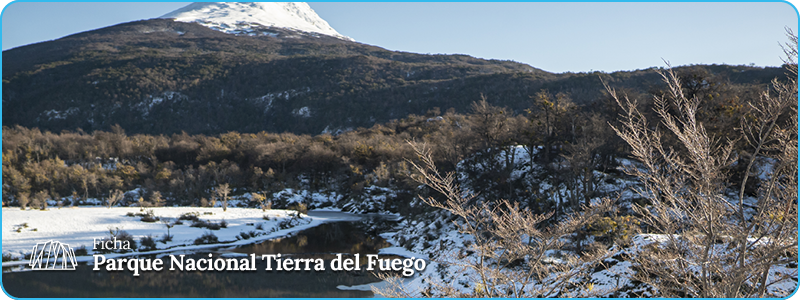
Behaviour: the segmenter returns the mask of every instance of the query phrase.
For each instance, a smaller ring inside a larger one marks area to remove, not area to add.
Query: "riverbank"
[[[52,240],[66,244],[76,250],[76,261],[81,262],[90,261],[94,253],[109,252],[105,255],[110,258],[146,254],[157,254],[176,251],[187,251],[252,244],[282,237],[328,222],[358,220],[364,216],[334,211],[312,211],[303,215],[291,210],[263,210],[250,208],[228,208],[226,212],[219,208],[181,207],[162,207],[144,210],[134,207],[76,207],[72,208],[52,208],[46,211],[3,208],[2,229],[3,267],[23,266],[28,262],[26,258],[36,244]],[[130,251],[102,249],[104,245],[96,243],[124,231],[137,243]],[[197,240],[210,234],[216,237],[216,241],[206,240],[199,244]],[[152,236],[155,245],[143,246],[142,240]]]
[[[379,253],[382,258],[397,258],[383,253],[390,245],[380,236],[396,224],[397,216],[377,214],[356,214],[325,210],[311,211],[301,217],[309,222],[245,240],[222,241],[206,245],[185,245],[152,251],[133,251],[126,253],[103,253],[105,260],[132,258],[144,260],[171,262],[170,256],[184,257],[188,261],[215,258],[252,260],[254,254],[256,263],[249,265],[252,270],[242,271],[213,270],[184,272],[165,268],[161,272],[141,270],[139,277],[126,268],[110,270],[103,266],[97,271],[91,256],[79,256],[76,270],[68,272],[27,272],[27,259],[4,263],[3,285],[9,293],[17,297],[324,297],[373,297],[369,288],[352,290],[338,287],[360,286],[381,281],[373,273],[365,270],[337,271],[332,268],[331,258],[341,257],[345,259]],[[207,222],[221,223],[223,213],[228,227],[213,231],[221,236],[230,236],[237,231],[254,227],[247,224],[257,220],[261,210],[255,209],[228,210],[225,214],[219,208],[211,210],[214,214],[201,219]],[[96,221],[85,229],[102,229],[103,222],[119,223],[134,232],[147,234],[147,225],[138,224],[137,218],[128,217],[125,208],[113,214],[114,209],[76,208],[80,215],[95,212],[106,217],[82,216]],[[269,270],[261,255],[279,253],[290,259],[323,259],[326,270],[305,271]],[[293,217],[294,211],[268,211],[272,223],[279,223]],[[4,222],[10,221],[5,215],[24,216],[34,212],[36,216],[61,216],[55,208],[54,211],[12,213],[4,215]],[[188,208],[173,207],[160,214],[157,208],[154,214],[166,219]],[[81,233],[84,238],[68,236],[70,232],[77,234],[80,230],[63,230],[56,238],[86,239],[91,234]],[[58,218],[52,218],[50,226],[58,222]],[[47,232],[28,230],[27,232],[43,234]],[[23,244],[18,235],[15,244]],[[176,225],[172,230],[189,225]],[[56,230],[52,229],[49,234],[54,235]],[[205,282],[200,287],[196,282]],[[185,231],[197,229],[189,227]],[[262,224],[269,223],[261,219]]]

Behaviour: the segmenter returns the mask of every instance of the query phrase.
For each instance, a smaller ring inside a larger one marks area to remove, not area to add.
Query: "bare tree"
[[[151,194],[150,199],[150,201],[153,205],[157,207],[162,205],[164,201],[164,200],[160,191],[155,191]]]
[[[224,211],[228,210],[227,209],[228,196],[230,192],[229,184],[225,183],[226,184],[221,184],[215,189],[215,193],[218,198],[222,203],[223,212]]]
[[[144,211],[145,206],[146,207],[150,207],[151,205],[152,204],[146,201],[145,201],[143,197],[139,197],[138,200],[138,206],[140,207],[140,211]]]
[[[80,182],[81,186],[84,190],[84,194],[83,199],[88,199],[88,190],[90,186],[96,186],[98,180],[97,175],[79,165],[74,166],[73,174],[77,179]]]
[[[266,198],[264,195],[257,193],[253,192],[255,193],[251,193],[251,202],[254,202],[258,204],[262,210],[262,211],[266,211],[268,209],[267,207],[267,203]],[[269,205],[270,207],[271,209],[271,205]]]
[[[603,250],[571,254],[563,251],[563,257],[557,262],[548,254],[566,249],[565,240],[576,231],[597,219],[613,202],[607,199],[592,207],[586,207],[583,212],[570,215],[550,226],[544,224],[553,214],[535,214],[507,200],[503,200],[474,204],[472,195],[465,196],[457,184],[453,173],[439,174],[428,149],[413,145],[423,165],[412,164],[421,175],[419,181],[446,197],[442,203],[432,198],[421,198],[428,205],[445,210],[459,218],[454,223],[460,232],[469,236],[473,240],[466,249],[456,249],[436,259],[439,264],[457,267],[460,274],[467,274],[474,286],[466,290],[442,283],[432,282],[431,288],[421,291],[408,290],[399,280],[388,278],[389,287],[375,292],[384,296],[400,297],[421,296],[452,297],[548,297],[597,296],[599,291],[592,291],[587,275],[607,253]]]
[[[42,190],[34,194],[33,199],[32,206],[40,209],[41,210],[46,210],[47,208],[47,201],[50,197],[50,194],[46,191]]]
[[[27,192],[21,192],[17,194],[17,199],[21,210],[25,210],[27,206],[30,201],[30,194]]]
[[[120,190],[112,190],[114,191],[109,191],[109,196],[107,200],[107,207],[110,208],[120,200],[123,198],[123,192]]]
[[[489,104],[485,96],[481,94],[481,100],[477,102],[473,102],[471,106],[472,114],[470,120],[473,125],[473,130],[483,144],[481,148],[492,149],[503,143],[503,140],[507,139],[510,133],[508,121],[508,113],[506,109]]]
[[[566,183],[569,193],[568,197],[570,205],[574,210],[580,207],[580,200],[584,200],[584,205],[589,205],[590,201],[594,194],[596,188],[595,183],[594,172],[599,162],[600,157],[597,152],[600,147],[603,146],[603,140],[608,138],[603,131],[602,123],[597,115],[587,115],[575,113],[574,115],[579,115],[585,119],[581,125],[579,130],[580,134],[574,137],[575,141],[564,146],[566,153],[561,155],[567,160],[569,173],[566,176]],[[612,134],[608,129],[608,134]]]
[[[78,202],[80,198],[80,197],[77,192],[78,191],[73,190],[72,193],[72,195],[70,201],[70,207],[74,207]]]
[[[668,94],[655,97],[655,110],[660,120],[657,126],[651,125],[637,108],[635,101],[617,95],[613,89],[605,86],[623,110],[622,125],[613,129],[631,146],[632,155],[640,164],[625,170],[640,180],[642,187],[636,191],[652,203],[644,207],[633,207],[654,235],[649,235],[649,245],[633,257],[639,271],[634,278],[652,286],[662,297],[784,297],[790,294],[796,285],[797,269],[784,266],[797,261],[797,98],[796,65],[792,60],[788,65],[792,71],[787,82],[773,81],[772,91],[765,91],[758,103],[751,103],[752,113],[744,118],[740,131],[751,150],[746,153],[736,150],[734,141],[722,141],[709,135],[695,117],[701,100],[685,96],[680,79],[669,69],[660,73],[668,86]],[[744,184],[755,175],[754,166],[758,159],[766,159],[772,171],[762,173],[762,181],[756,197],[747,198],[744,192]],[[746,156],[749,161],[738,195],[731,190],[734,183],[725,171],[737,161],[737,155]],[[787,290],[769,288],[781,283],[789,283],[792,287]],[[677,145],[668,144],[667,140],[677,140]],[[797,49],[795,36],[791,49]]]
[[[204,197],[203,196],[200,200],[200,206],[203,207],[213,207],[209,201]]]

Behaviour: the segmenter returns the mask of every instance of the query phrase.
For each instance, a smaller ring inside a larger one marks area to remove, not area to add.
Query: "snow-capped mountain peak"
[[[181,22],[195,22],[214,29],[230,33],[239,33],[248,32],[251,28],[260,26],[277,27],[301,31],[309,33],[317,33],[352,41],[352,39],[340,34],[323,19],[305,2],[196,2],[164,15],[159,18],[174,19]]]

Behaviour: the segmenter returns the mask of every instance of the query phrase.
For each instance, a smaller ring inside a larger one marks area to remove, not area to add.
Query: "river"
[[[367,254],[377,254],[379,249],[391,246],[378,235],[391,229],[396,223],[392,216],[372,215],[357,215],[338,212],[312,211],[309,216],[328,219],[332,221],[298,232],[291,236],[233,248],[222,246],[216,249],[193,253],[171,253],[186,254],[187,258],[205,258],[210,253],[215,257],[243,257],[254,252],[258,258],[257,270],[251,272],[229,271],[176,271],[142,272],[137,278],[129,271],[108,272],[104,270],[93,271],[91,265],[79,264],[76,271],[44,270],[2,273],[3,286],[10,295],[17,297],[103,297],[111,298],[124,297],[307,297],[311,298],[358,297],[373,297],[371,291],[341,290],[336,286],[351,286],[381,281],[369,271],[295,271],[289,272],[275,271],[264,271],[266,264],[260,260],[261,255],[281,253],[284,258],[322,258],[327,266],[336,254],[342,253],[345,258],[358,254],[363,257]],[[140,255],[146,258],[156,258],[152,255]]]

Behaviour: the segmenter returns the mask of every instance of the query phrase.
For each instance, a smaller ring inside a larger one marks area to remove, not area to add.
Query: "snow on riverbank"
[[[75,249],[85,246],[91,256],[94,239],[108,238],[110,230],[120,230],[131,234],[139,244],[141,238],[150,235],[157,241],[167,234],[167,226],[162,222],[143,222],[141,216],[128,216],[142,213],[138,207],[117,207],[113,208],[93,207],[76,207],[74,208],[52,208],[46,211],[32,210],[23,211],[16,208],[2,208],[2,247],[4,256],[19,260],[32,251],[33,247],[38,243],[54,240],[64,243]],[[284,210],[264,210],[248,208],[228,208],[227,212],[219,208],[181,207],[160,207],[152,209],[154,216],[173,224],[182,214],[195,213],[201,221],[219,224],[224,220],[227,226],[218,230],[210,230],[206,228],[191,227],[192,221],[185,220],[169,229],[169,234],[173,236],[172,240],[165,243],[156,242],[157,250],[151,253],[170,251],[189,250],[214,247],[242,245],[280,237],[327,222],[354,218],[346,214],[316,214],[312,213],[313,217],[306,215],[293,219],[294,211]],[[220,243],[207,245],[194,245],[195,239],[209,232],[217,236]],[[18,265],[20,261],[4,262],[3,266]],[[254,232],[255,237],[242,238],[242,233],[249,235]]]

